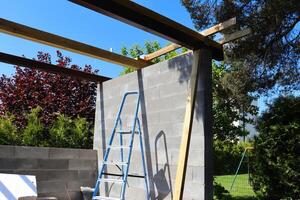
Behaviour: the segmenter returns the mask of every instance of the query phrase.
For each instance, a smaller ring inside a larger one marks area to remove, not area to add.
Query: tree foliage
[[[0,115],[4,115],[4,113],[10,113],[14,115],[16,124],[18,128],[23,128],[26,124],[26,117],[23,113],[29,113],[32,108],[41,107],[41,121],[45,126],[49,126],[58,113],[74,118],[78,116],[86,118],[88,122],[93,122],[95,107],[95,94],[96,84],[91,82],[76,79],[69,77],[49,73],[27,68],[16,66],[16,72],[11,78],[4,75],[0,78]],[[97,73],[97,71],[92,69],[92,67],[88,65],[82,68],[76,65],[72,65],[70,58],[63,56],[61,52],[57,51],[57,58],[56,62],[59,67],[69,67],[73,69],[80,70],[90,73]],[[51,63],[51,54],[39,52],[36,60],[47,63]]]
[[[92,136],[93,134],[93,129],[90,123],[84,118],[77,117],[75,118],[68,117],[61,114],[57,114],[53,119],[53,123],[47,126],[42,122],[42,109],[39,107],[37,107],[32,109],[29,113],[24,113],[25,117],[25,123],[24,128],[18,128],[13,124],[15,123],[14,116],[6,114],[7,115],[0,116],[0,145],[18,145],[29,146],[46,147],[50,146],[53,147],[76,148],[92,148],[93,140]]]
[[[127,47],[122,47],[121,51],[122,55],[127,56],[129,56],[133,58],[138,58],[143,56],[154,52],[162,48],[159,42],[155,41],[146,41],[143,47],[137,44],[134,45],[128,49]],[[152,60],[153,63],[157,63],[171,58],[176,56],[180,53],[179,52],[174,50],[166,54]],[[120,73],[123,75],[134,71],[134,69],[125,67],[124,71]],[[181,53],[185,52],[188,50],[186,48],[182,48]]]
[[[295,97],[290,96],[286,97],[280,97],[274,101],[274,102],[258,121],[258,129],[260,133],[254,142],[254,157],[253,174],[252,178],[254,190],[260,195],[268,199],[285,199],[290,198],[295,199],[299,198],[300,194],[299,180],[300,180],[300,130],[300,97]]]
[[[2,116],[0,116],[0,144],[7,145],[14,145],[18,144],[18,140],[17,127],[14,125],[13,120],[14,122],[14,117],[11,115],[7,115],[9,114]]]
[[[230,80],[240,82],[246,81],[248,89],[252,92],[265,92],[271,89],[278,88],[291,89],[299,89],[300,81],[299,65],[300,51],[300,34],[299,30],[300,12],[300,1],[298,0],[220,0],[181,0],[182,4],[186,7],[195,25],[196,29],[201,30],[232,17],[237,17],[238,25],[233,29],[226,32],[227,34],[243,28],[250,27],[253,33],[246,37],[236,41],[227,46],[226,50],[227,62],[234,70],[229,74]],[[231,84],[232,88],[240,84]]]

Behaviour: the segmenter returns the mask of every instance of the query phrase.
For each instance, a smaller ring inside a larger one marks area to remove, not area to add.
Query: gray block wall
[[[141,94],[141,108],[139,114],[139,118],[142,122],[142,126],[148,171],[150,179],[150,186],[152,199],[172,199],[175,179],[184,118],[188,87],[191,74],[191,67],[193,60],[193,55],[190,53],[148,67],[144,69],[122,76],[106,82],[98,86],[94,140],[94,149],[98,150],[101,159],[106,148],[120,103],[123,94],[128,91],[139,91]],[[200,200],[212,198],[212,162],[211,154],[212,148],[211,143],[212,137],[210,129],[204,128],[211,126],[210,119],[205,120],[205,113],[210,112],[210,92],[207,86],[210,85],[211,78],[210,57],[207,62],[202,62],[203,67],[200,71],[194,119],[184,194],[184,200]],[[126,190],[126,195],[127,199],[145,199],[144,192],[144,184],[143,179],[133,178],[129,178]],[[135,174],[141,174],[142,170],[141,159],[137,137],[135,137],[135,144],[130,169],[130,173]],[[122,118],[124,130],[130,127],[135,100],[131,99],[125,108]],[[101,190],[112,196],[118,196],[118,185],[105,185]],[[114,160],[119,158],[119,152],[112,152],[111,154]],[[117,173],[120,171],[116,168],[112,168],[108,169]],[[128,143],[128,138],[124,140]]]
[[[82,198],[80,191],[80,186],[88,186],[92,187],[94,186],[97,174],[97,152],[93,150],[77,149],[52,148],[29,147],[0,145],[0,173],[20,174],[29,175],[36,175],[38,195],[42,197],[47,196],[57,197],[60,200],[81,200]]]

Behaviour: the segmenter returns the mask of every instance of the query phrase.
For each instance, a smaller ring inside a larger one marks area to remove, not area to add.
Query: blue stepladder
[[[141,124],[138,118],[139,109],[140,105],[140,96],[139,92],[132,91],[134,92],[126,92],[123,96],[111,134],[104,156],[102,165],[101,165],[98,178],[97,178],[94,190],[92,199],[94,200],[98,199],[103,200],[125,200],[125,195],[126,185],[128,176],[131,176],[140,178],[144,178],[145,182],[145,189],[146,195],[145,199],[150,200],[149,186],[149,182],[144,152],[142,132],[141,131]],[[134,139],[135,134],[137,134],[139,139],[139,144],[142,160],[143,174],[140,176],[133,175],[129,175],[129,170],[132,152]],[[129,96],[136,96],[136,102],[135,109],[133,114],[132,125],[131,130],[123,130],[121,116],[126,99]],[[100,186],[105,183],[117,184],[121,185],[120,196],[118,197],[105,196],[100,194]],[[115,151],[116,149],[120,150],[120,161],[109,161],[110,151],[114,149]],[[122,174],[113,174],[108,172],[108,166],[111,165],[117,166],[120,170]],[[123,141],[123,135],[129,135],[129,146],[124,146]],[[119,146],[113,145],[115,138],[115,134],[119,134]],[[106,178],[106,175],[116,177],[121,177],[121,179],[113,178]],[[126,148],[128,151],[125,157],[124,151]]]

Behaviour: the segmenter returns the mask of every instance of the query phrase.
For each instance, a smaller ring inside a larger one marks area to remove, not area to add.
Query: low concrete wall
[[[51,196],[56,197],[60,200],[81,200],[80,186],[88,186],[92,187],[94,186],[97,174],[97,152],[93,150],[76,149],[54,148],[25,147],[19,146],[12,146],[0,145],[0,173],[22,174],[27,175],[36,175],[38,194],[40,197],[47,196]]]
[[[193,54],[187,54],[167,61],[156,64],[143,69],[114,79],[106,82],[98,86],[94,142],[94,149],[98,149],[100,158],[106,148],[116,116],[121,99],[124,93],[128,91],[139,91],[141,94],[141,108],[139,118],[142,122],[142,129],[146,152],[146,157],[151,184],[150,184],[152,199],[172,199],[176,174],[180,144],[181,140],[188,88],[191,74],[191,67],[193,60]],[[209,88],[208,90],[204,83],[210,83],[210,62],[205,63],[201,63],[192,135],[185,186],[184,200],[195,200],[212,199],[212,168],[211,164],[212,138],[209,121],[211,116],[206,116],[206,112],[210,112],[211,103],[206,100],[210,98]],[[126,190],[127,199],[145,199],[144,194],[144,183],[142,179],[133,178],[129,178],[128,184]],[[141,173],[142,169],[140,153],[138,147],[138,139],[136,136],[134,150],[130,167],[130,173]],[[127,104],[122,117],[124,128],[131,126],[131,122],[134,105],[133,101],[129,99],[129,103]],[[117,197],[119,193],[114,191],[115,186],[111,187],[106,186],[106,193],[113,193]],[[112,152],[113,159],[118,159],[120,155]]]

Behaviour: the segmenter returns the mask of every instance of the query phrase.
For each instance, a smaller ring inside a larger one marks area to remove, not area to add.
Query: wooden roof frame
[[[70,1],[84,6],[93,10],[114,18],[162,37],[190,49],[195,50],[203,48],[207,48],[211,50],[214,59],[219,60],[223,60],[223,48],[221,44],[190,29],[149,9],[127,0],[103,0],[99,1],[95,0],[70,0]],[[8,34],[36,42],[63,49],[88,56],[135,69],[140,69],[151,65],[152,63],[143,59],[134,59],[92,46],[40,30],[0,18],[0,32]],[[4,52],[0,58],[0,62],[8,62],[4,58]],[[59,67],[55,70],[57,74],[63,68]],[[11,61],[10,59],[10,64],[16,64]],[[74,72],[68,75],[73,76]],[[10,55],[12,59],[15,56]],[[67,75],[64,71],[62,74]],[[7,57],[10,54],[6,54]]]
[[[3,62],[9,64],[26,67],[52,73],[57,74],[68,76],[71,76],[82,80],[86,80],[94,82],[103,82],[111,79],[111,78],[94,74],[81,71],[69,68],[62,67],[55,65],[34,60],[8,54],[1,52],[0,53],[0,58],[1,62]]]
[[[153,11],[138,4],[132,1],[124,0],[68,0],[74,3],[78,4],[87,8],[116,19],[123,22],[143,30],[159,36],[177,44],[181,45],[190,49],[195,50],[203,48],[207,48],[211,49],[212,53],[213,59],[219,60],[223,60],[223,49],[222,45],[215,41],[209,38],[202,35],[195,31]]]

